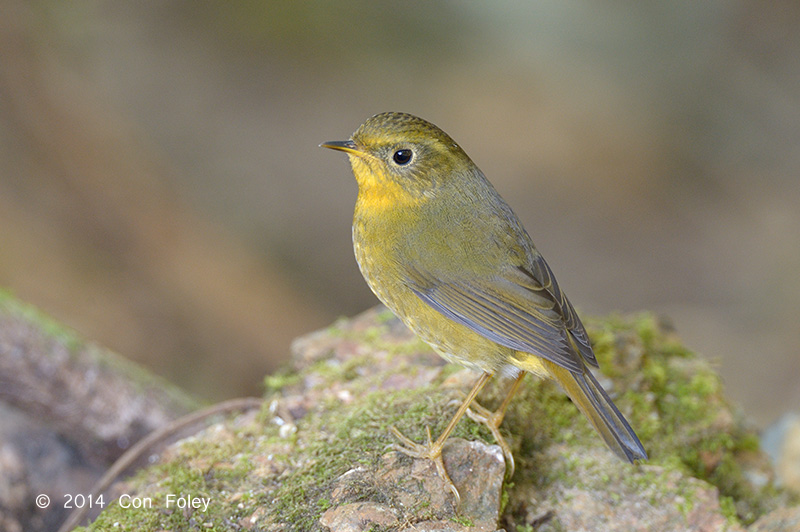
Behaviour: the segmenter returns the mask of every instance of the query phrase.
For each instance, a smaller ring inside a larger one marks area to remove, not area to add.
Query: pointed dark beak
[[[352,140],[348,140],[344,141],[330,141],[324,142],[319,146],[322,147],[354,154],[359,155],[363,153],[356,145]]]

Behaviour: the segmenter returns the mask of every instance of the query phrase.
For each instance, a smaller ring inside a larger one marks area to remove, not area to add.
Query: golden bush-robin
[[[433,349],[447,360],[483,373],[440,437],[423,445],[414,443],[392,428],[406,454],[434,459],[439,474],[459,497],[445,470],[441,455],[443,444],[488,379],[497,373],[516,378],[511,391],[495,414],[481,409],[478,416],[492,431],[514,471],[511,452],[497,430],[511,398],[526,372],[557,381],[601,436],[610,449],[627,462],[646,458],[646,453],[633,430],[586,366],[598,366],[584,326],[540,253],[514,213],[464,151],[445,132],[429,122],[409,114],[390,112],[372,116],[347,141],[324,142],[321,146],[347,153],[359,188],[352,229],[355,256],[363,276],[376,296]]]

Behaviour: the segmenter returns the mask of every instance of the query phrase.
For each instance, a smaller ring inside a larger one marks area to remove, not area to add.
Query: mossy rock
[[[646,463],[631,465],[617,460],[557,386],[531,377],[525,380],[501,428],[513,449],[517,464],[515,475],[503,483],[502,455],[485,428],[467,419],[461,421],[445,454],[448,470],[461,491],[479,493],[458,508],[428,461],[394,453],[389,427],[395,426],[415,441],[424,441],[427,426],[435,436],[443,429],[475,374],[445,364],[386,310],[378,308],[295,341],[292,367],[266,379],[267,392],[262,410],[230,417],[169,448],[157,463],[116,486],[106,500],[114,500],[88,528],[128,530],[398,530],[415,527],[419,530],[573,530],[593,522],[605,530],[741,530],[760,516],[787,501],[772,485],[769,465],[759,449],[757,435],[724,397],[721,382],[708,363],[684,347],[670,328],[650,314],[589,320],[587,324],[602,371],[598,377],[639,435],[650,457]],[[209,501],[207,509],[166,507],[167,495],[190,495]],[[509,383],[496,378],[478,400],[487,407],[496,405]],[[123,493],[153,503],[151,508],[123,508],[116,497]]]

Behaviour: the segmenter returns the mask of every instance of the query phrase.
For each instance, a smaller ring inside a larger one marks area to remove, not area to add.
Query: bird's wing
[[[575,347],[579,350],[585,362],[597,368],[599,366],[591,346],[589,338],[584,326],[570,302],[560,288],[549,266],[540,254],[536,253],[535,257],[524,266],[517,267],[513,275],[514,281],[529,290],[535,292],[545,292],[550,295],[555,303],[564,325],[575,343]]]
[[[545,262],[538,255],[535,268],[510,268],[504,274],[485,279],[465,281],[461,279],[442,280],[416,269],[408,279],[409,286],[416,295],[440,313],[491,340],[512,349],[535,354],[571,371],[580,372],[584,371],[584,362],[597,365],[585,331],[573,308],[562,294]]]

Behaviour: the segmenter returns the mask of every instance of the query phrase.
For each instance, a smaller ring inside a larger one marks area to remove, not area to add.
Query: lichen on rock
[[[758,437],[723,396],[721,382],[708,364],[685,348],[669,328],[649,314],[592,320],[587,323],[602,370],[598,377],[636,430],[650,455],[648,463],[632,465],[617,460],[557,386],[529,377],[512,403],[502,429],[513,449],[517,464],[515,476],[506,480],[502,454],[485,428],[464,418],[444,452],[445,464],[463,499],[459,508],[429,461],[407,457],[392,449],[391,425],[416,441],[424,441],[427,426],[435,436],[443,429],[476,374],[447,365],[381,307],[295,341],[291,368],[268,378],[264,409],[229,418],[170,448],[161,461],[115,489],[160,501],[169,492],[184,491],[210,498],[209,510],[125,509],[114,503],[89,528],[103,531],[114,522],[136,530],[188,530],[198,527],[221,530],[316,531],[442,530],[467,531],[619,530],[741,530],[786,500],[772,485],[770,468],[758,447]],[[495,406],[509,383],[497,378],[478,399],[487,407]]]

